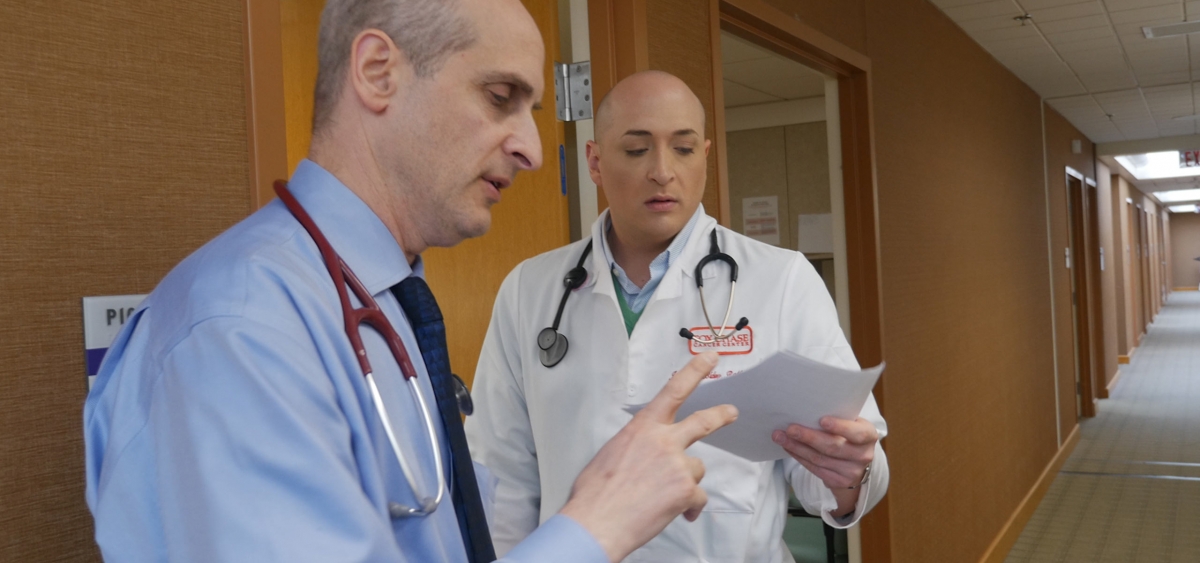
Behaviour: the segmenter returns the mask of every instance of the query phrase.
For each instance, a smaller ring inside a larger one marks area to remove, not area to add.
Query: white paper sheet
[[[851,420],[857,417],[885,366],[881,365],[864,371],[849,371],[817,362],[783,350],[771,356],[758,365],[734,376],[703,382],[680,408],[676,417],[680,420],[697,411],[721,404],[731,404],[739,408],[739,417],[735,422],[715,432],[701,441],[752,461],[769,461],[790,457],[781,447],[772,441],[772,432],[794,423],[819,429],[819,420],[826,415]],[[645,405],[639,405],[626,409],[635,413]]]
[[[833,223],[831,214],[799,214],[797,220],[798,229],[797,238],[797,250],[805,254],[822,253],[830,253],[834,252],[833,239]]]

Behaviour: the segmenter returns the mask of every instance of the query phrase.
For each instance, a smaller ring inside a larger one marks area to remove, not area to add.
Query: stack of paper
[[[735,422],[701,440],[706,443],[752,461],[770,461],[789,457],[788,453],[772,440],[772,432],[794,424],[820,429],[819,420],[826,415],[853,421],[858,416],[878,378],[885,368],[884,364],[862,371],[846,370],[817,362],[784,350],[771,356],[758,365],[737,375],[702,383],[678,410],[677,421],[697,411],[723,404],[732,404],[738,408],[739,416]],[[641,410],[643,406],[629,408],[632,413]]]

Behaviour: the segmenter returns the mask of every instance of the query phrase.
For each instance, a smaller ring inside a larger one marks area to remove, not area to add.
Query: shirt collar
[[[704,214],[704,209],[702,203],[681,230],[674,238],[667,249],[653,259],[651,265],[651,278],[643,287],[648,287],[655,281],[660,280],[670,268],[671,264],[679,258],[691,237],[690,236],[696,225]],[[634,295],[642,291],[628,277],[623,269],[614,259],[607,240],[607,235],[611,230],[611,219],[609,210],[605,210],[600,220],[603,227],[600,231],[599,242],[600,249],[609,270],[615,272],[619,282],[628,294]]]
[[[375,213],[353,192],[332,174],[316,163],[306,159],[300,162],[287,187],[308,213],[334,249],[372,295],[382,292],[411,275],[423,276],[423,265],[420,257],[410,266],[403,251],[391,233]]]

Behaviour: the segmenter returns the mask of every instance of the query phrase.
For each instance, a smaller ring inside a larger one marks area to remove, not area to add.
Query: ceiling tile
[[[782,101],[782,99],[754,90],[742,85],[728,80],[723,80],[725,107],[736,107],[760,103]]]
[[[1020,4],[1027,10],[1031,12],[1035,11],[1077,4],[1082,3],[1086,3],[1086,0],[1021,0]]]
[[[1140,8],[1151,6],[1174,5],[1179,5],[1182,0],[1104,0],[1105,4],[1110,12],[1114,12]]]
[[[1114,34],[1111,28],[1092,28],[1056,33],[1046,33],[1047,38],[1051,44],[1058,45],[1087,40],[1106,38],[1112,38]]]
[[[1022,26],[1018,24],[1013,26],[1001,27],[993,29],[981,30],[970,32],[971,37],[981,44],[987,46],[994,41],[1005,40],[1020,39],[1036,41],[1038,43],[1044,43],[1039,32],[1037,27],[1030,25]]]
[[[1138,25],[1155,25],[1163,23],[1176,23],[1184,21],[1183,7],[1181,3],[1176,2],[1168,5],[1151,6],[1121,11],[1110,11],[1110,16],[1113,24],[1125,24],[1130,23]]]
[[[1079,76],[1081,80],[1090,91],[1105,91],[1115,89],[1122,89],[1136,86],[1136,82],[1133,76],[1129,72],[1121,71],[1117,72],[1096,73]]]
[[[1099,14],[1047,22],[1038,22],[1035,17],[1036,26],[1045,33],[1050,34],[1101,27],[1110,29],[1111,25],[1107,16],[1103,14]]]
[[[1054,46],[1059,53],[1088,52],[1103,49],[1121,49],[1122,46],[1115,36],[1109,36],[1070,43]]]
[[[1171,72],[1159,74],[1145,74],[1147,75],[1138,74],[1138,83],[1145,87],[1175,84],[1186,82],[1190,79],[1190,72],[1185,70],[1180,72]]]
[[[1185,4],[1185,11],[1188,20],[1200,19],[1200,1],[1187,1]]]
[[[1070,109],[1089,106],[1098,108],[1094,99],[1091,95],[1082,95],[1048,100],[1046,102],[1060,112],[1065,109]]]
[[[1106,14],[1102,4],[1097,0],[1093,0],[1042,9],[1034,9],[1024,3],[1023,4],[1034,18],[1034,22],[1040,25],[1044,23],[1067,19],[1079,18]]]
[[[957,22],[960,28],[973,37],[976,32],[1005,28],[1022,27],[1020,23],[1013,20],[1013,16],[1007,14],[1003,15],[970,20],[962,22]]]

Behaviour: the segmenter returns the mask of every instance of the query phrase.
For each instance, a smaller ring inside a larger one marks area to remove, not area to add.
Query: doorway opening
[[[843,330],[849,335],[849,308],[845,269],[846,253],[840,158],[840,139],[836,79],[725,31],[721,32],[721,45],[729,199],[732,229],[757,240],[803,253],[824,281],[837,306]]]

